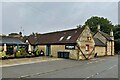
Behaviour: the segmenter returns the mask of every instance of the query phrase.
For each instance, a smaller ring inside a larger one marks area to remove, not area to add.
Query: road
[[[86,78],[84,79],[93,78],[118,78],[118,56],[112,56],[110,57],[105,57],[97,58],[89,60],[81,61],[71,60],[65,59],[61,60],[53,61],[44,62],[36,63],[21,65],[14,66],[8,67],[3,67],[2,70],[2,74],[3,78]]]

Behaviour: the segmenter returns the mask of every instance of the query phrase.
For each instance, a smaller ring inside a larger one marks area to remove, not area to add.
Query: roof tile
[[[84,28],[78,28],[74,29],[67,30],[55,32],[50,33],[42,34],[41,35],[37,41],[36,44],[59,44],[72,43],[76,43],[76,41],[81,33],[83,29]],[[67,39],[68,36],[72,36],[71,37],[68,41]],[[61,41],[60,40],[61,37],[64,37]]]

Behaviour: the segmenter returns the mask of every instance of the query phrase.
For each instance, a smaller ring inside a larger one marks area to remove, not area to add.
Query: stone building
[[[101,44],[99,45],[95,45],[95,53],[97,53],[97,56],[101,56],[110,55],[115,55],[114,50],[114,39],[113,32],[111,29],[110,35],[105,33],[101,31],[100,30],[100,26],[98,26],[98,31],[94,34],[93,38],[94,37],[96,44]],[[99,43],[97,42],[99,39]]]
[[[39,50],[45,51],[44,52],[47,57],[48,56],[58,57],[65,58],[75,59],[79,60],[82,59],[86,59],[93,58],[94,56],[95,43],[90,30],[88,26],[87,26],[80,28],[81,27],[74,29],[66,30],[62,31],[54,32],[43,34],[39,37],[36,43],[37,46]]]
[[[2,50],[5,43],[8,49],[10,47],[9,51],[11,49],[13,50],[11,51],[16,50],[17,46],[17,44],[20,44],[27,45],[27,51],[30,53],[37,49],[40,51],[44,52],[45,56],[51,56],[61,58],[67,58],[74,59],[78,60],[87,59],[93,58],[97,56],[108,56],[115,55],[114,50],[114,39],[113,32],[111,29],[110,35],[105,33],[101,31],[100,30],[100,26],[98,26],[98,30],[93,36],[88,26],[83,26],[85,27],[80,27],[73,29],[72,29],[61,31],[54,32],[42,34],[36,34],[28,36],[14,37],[10,37],[12,38],[6,37],[7,38],[2,37],[1,40],[0,47],[2,52]],[[7,52],[9,52],[8,50]]]

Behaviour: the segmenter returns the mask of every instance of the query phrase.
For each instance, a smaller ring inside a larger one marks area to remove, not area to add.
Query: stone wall
[[[114,41],[111,42],[112,48],[111,47],[112,52],[112,55],[115,55],[114,46]]]
[[[97,56],[105,56],[106,54],[106,47],[104,47],[96,46],[95,49],[95,53],[97,53]]]
[[[51,55],[54,57],[58,57],[58,52],[69,52],[69,58],[72,59],[77,59],[77,50],[75,49],[69,50],[71,49],[65,49],[65,45],[51,45]],[[39,50],[43,50],[45,53],[46,56],[46,45],[39,45],[38,48]]]
[[[107,41],[107,55],[115,55],[114,48],[114,41]]]
[[[58,57],[57,53],[58,55],[58,52],[69,52],[70,53],[69,56],[70,59],[77,59],[77,50],[75,49],[69,50],[71,49],[65,49],[65,45],[51,45],[51,53],[54,57]]]
[[[40,52],[41,50],[44,51],[44,52],[46,56],[46,45],[38,45],[37,47]]]
[[[89,58],[87,57],[92,58],[94,57],[94,52],[93,54],[94,50],[95,43],[90,30],[89,27],[85,27],[85,28],[78,39],[77,42],[82,52],[78,53],[80,54],[80,59],[84,59],[86,57],[83,56],[84,53],[87,58]],[[86,52],[86,45],[89,45],[89,52]],[[88,37],[92,38],[89,40]],[[89,57],[89,56],[91,53],[92,55]],[[82,53],[83,51],[83,54]]]
[[[65,45],[51,45],[51,54],[55,57],[57,57],[57,52],[60,51],[64,51],[65,49]]]
[[[111,41],[107,41],[107,55],[111,55]]]

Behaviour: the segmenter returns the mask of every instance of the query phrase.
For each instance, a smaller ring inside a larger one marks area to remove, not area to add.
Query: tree
[[[115,40],[116,39],[120,39],[120,25],[115,25],[113,29],[114,33]]]
[[[90,27],[91,31],[95,33],[97,30],[97,26],[100,25],[100,30],[104,32],[109,34],[111,30],[112,29],[113,29],[115,41],[115,51],[117,54],[120,50],[120,25],[114,25],[116,26],[112,25],[112,22],[108,20],[109,19],[102,17],[94,16],[89,19],[87,19],[87,20],[83,26],[89,25],[88,26]]]
[[[115,40],[115,51],[117,54],[120,50],[120,39],[116,39],[118,40]]]
[[[102,31],[106,33],[109,33],[112,28],[113,30],[113,26],[111,22],[112,21],[110,21],[106,18],[95,16],[92,17],[86,21],[84,26],[88,25],[90,28],[92,32],[96,32],[97,30],[97,26],[100,25],[101,32]]]
[[[113,29],[114,33],[115,43],[115,51],[117,54],[120,50],[120,25],[115,25]]]

